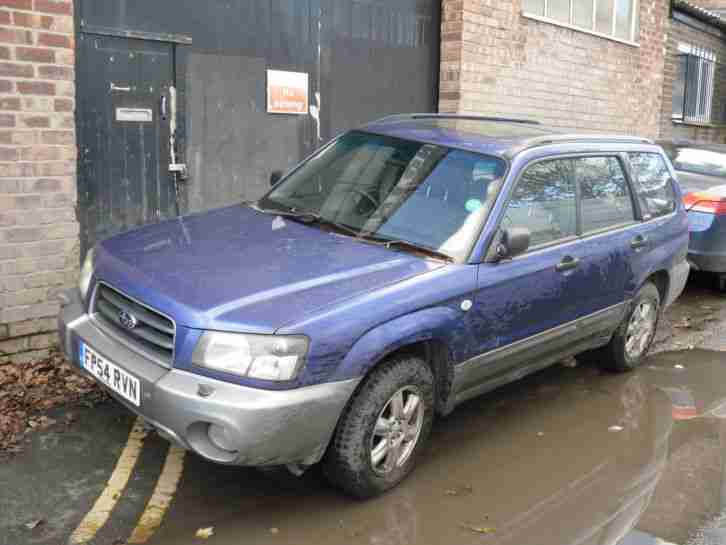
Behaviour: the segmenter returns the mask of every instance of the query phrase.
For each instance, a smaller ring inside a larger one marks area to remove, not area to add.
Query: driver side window
[[[571,159],[555,159],[537,163],[527,168],[518,181],[502,220],[501,228],[522,227],[530,230],[530,247],[537,247],[577,235],[576,207],[576,193]]]

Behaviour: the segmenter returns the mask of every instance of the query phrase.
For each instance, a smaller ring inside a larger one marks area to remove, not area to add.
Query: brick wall
[[[0,0],[0,363],[42,357],[55,342],[55,317],[59,308],[55,298],[59,290],[76,282],[78,265],[78,225],[75,218],[76,187],[75,182],[76,155],[74,121],[74,31],[71,0]]]
[[[474,112],[484,114],[533,118],[549,125],[571,129],[616,132],[655,137],[658,133],[664,60],[665,25],[668,15],[668,0],[640,0],[640,48],[600,37],[523,17],[520,0],[442,0],[442,53],[440,105],[441,112]]]
[[[664,71],[663,92],[660,137],[664,139],[683,138],[704,141],[726,143],[726,128],[722,127],[676,123],[672,122],[672,107],[673,85],[677,70],[676,66],[678,49],[678,44],[682,43],[715,51],[717,60],[726,64],[726,33],[712,26],[696,20],[684,14],[679,14],[677,18],[672,19],[669,24],[668,38]],[[726,99],[726,85],[722,83],[723,76],[726,72],[726,65],[721,65],[717,70],[717,75],[714,93],[714,112],[718,112],[718,105],[723,104]]]

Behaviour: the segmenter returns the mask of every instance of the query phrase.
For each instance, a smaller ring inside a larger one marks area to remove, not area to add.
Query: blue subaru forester
[[[427,440],[435,414],[449,414],[459,403],[570,356],[589,358],[617,371],[638,366],[652,342],[660,313],[680,295],[687,278],[688,225],[671,165],[659,146],[637,137],[564,134],[524,121],[466,116],[415,114],[388,117],[336,138],[286,175],[260,200],[150,225],[103,241],[85,258],[79,288],[65,294],[59,322],[61,341],[66,355],[166,438],[216,463],[254,466],[285,465],[296,474],[321,460],[328,478],[353,496],[369,497],[395,486],[410,472]]]

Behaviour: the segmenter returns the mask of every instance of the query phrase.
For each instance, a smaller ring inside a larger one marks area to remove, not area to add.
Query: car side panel
[[[348,300],[295,324],[290,324],[278,330],[279,334],[306,334],[311,342],[308,357],[308,369],[315,369],[315,375],[309,377],[310,383],[340,381],[363,376],[386,355],[406,344],[432,338],[440,339],[449,346],[452,362],[464,361],[477,353],[473,335],[473,314],[462,309],[462,303],[471,299],[476,287],[476,266],[451,264],[423,274]]]

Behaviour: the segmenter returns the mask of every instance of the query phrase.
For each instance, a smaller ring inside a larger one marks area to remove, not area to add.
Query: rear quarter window
[[[662,156],[657,153],[638,153],[628,153],[634,181],[636,193],[646,219],[667,215],[676,210],[676,199],[671,174]]]

